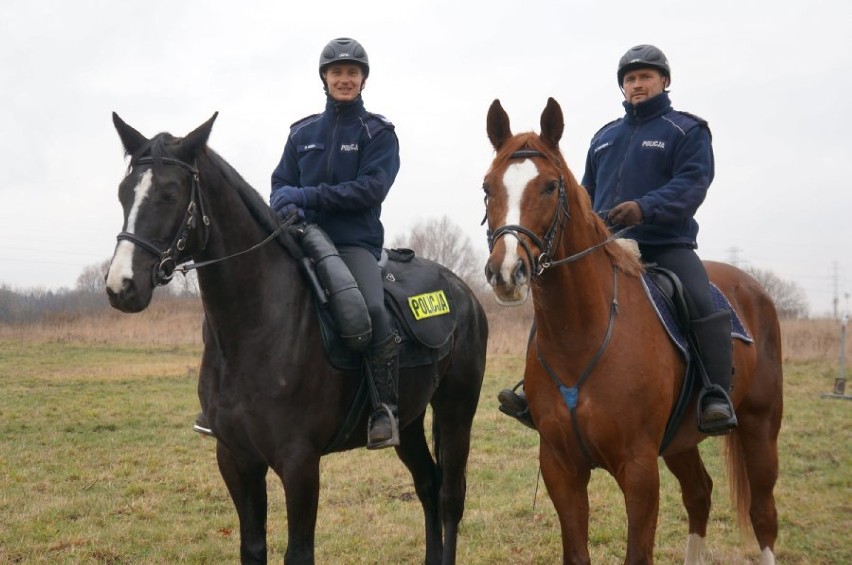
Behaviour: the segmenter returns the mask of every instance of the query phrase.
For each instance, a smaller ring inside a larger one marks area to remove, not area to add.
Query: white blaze
[[[124,280],[133,278],[132,262],[135,245],[129,241],[123,240],[118,243],[110,265],[106,282],[107,287],[117,294],[121,291]],[[135,234],[135,223],[142,204],[148,195],[152,184],[152,170],[147,170],[143,174],[134,190],[134,200],[130,211],[128,215],[126,232]]]
[[[505,225],[520,225],[520,207],[522,195],[528,183],[538,175],[537,167],[531,160],[527,159],[519,163],[515,163],[509,166],[504,174],[503,183],[507,191],[507,213],[505,221]],[[511,281],[513,271],[519,259],[517,251],[517,245],[511,245],[510,241],[504,240],[506,251],[500,272],[505,281]]]

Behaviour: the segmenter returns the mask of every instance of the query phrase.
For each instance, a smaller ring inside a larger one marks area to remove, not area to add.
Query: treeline
[[[483,274],[485,257],[475,252],[469,238],[445,216],[417,223],[406,233],[399,235],[389,242],[389,247],[409,247],[420,256],[438,261],[460,276],[476,293],[490,317],[512,319],[515,324],[526,325],[531,321],[532,313],[529,304],[514,310],[497,307]],[[7,286],[0,286],[0,323],[28,323],[44,321],[47,317],[61,314],[73,316],[109,308],[104,279],[109,267],[109,260],[86,266],[77,279],[75,288],[54,290],[36,289],[17,291]],[[800,319],[809,317],[809,307],[803,290],[796,282],[783,279],[771,271],[746,266],[746,271],[758,280],[773,300],[781,319]],[[155,300],[176,299],[200,300],[200,293],[195,271],[190,271],[187,276],[177,275],[170,284],[155,290]]]
[[[98,292],[87,289],[74,289],[62,288],[55,290],[36,289],[16,290],[4,284],[0,288],[0,324],[23,324],[38,323],[50,319],[75,317],[80,315],[91,314],[107,310],[110,308],[105,289]],[[155,291],[155,300],[164,300],[187,301],[198,300],[197,295],[176,293],[160,288]]]

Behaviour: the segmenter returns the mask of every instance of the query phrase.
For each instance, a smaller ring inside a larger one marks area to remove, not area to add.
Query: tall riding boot
[[[505,414],[517,419],[519,422],[532,429],[536,429],[531,417],[526,396],[522,386],[525,381],[521,380],[511,389],[503,389],[498,394],[499,410]]]
[[[703,318],[692,321],[692,332],[698,346],[700,359],[706,371],[710,386],[705,382],[698,398],[699,422],[699,431],[711,435],[726,434],[737,425],[737,419],[729,394],[732,382],[732,350],[730,313],[726,311],[719,311]]]
[[[365,355],[373,407],[373,411],[369,419],[367,449],[379,449],[399,445],[398,414],[398,377],[399,365],[398,361],[399,337],[395,331],[386,340],[374,347]]]

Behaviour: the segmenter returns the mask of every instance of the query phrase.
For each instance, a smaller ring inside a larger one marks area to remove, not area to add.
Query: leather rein
[[[557,208],[550,226],[542,238],[522,225],[503,225],[488,234],[489,251],[493,251],[493,246],[499,238],[507,234],[515,237],[523,248],[533,268],[533,277],[541,276],[544,271],[552,267],[577,261],[618,238],[633,227],[628,226],[610,235],[607,239],[581,251],[560,259],[553,260],[554,243],[558,230],[571,217],[566,192],[564,176],[560,174],[558,190]],[[613,284],[613,297],[610,305],[607,326],[603,339],[594,354],[572,386],[568,387],[546,360],[540,349],[537,332],[535,332],[535,349],[537,360],[556,386],[564,403],[568,409],[576,442],[590,465],[597,466],[582,438],[576,413],[580,390],[602,357],[610,342],[619,308],[617,268],[612,266]],[[537,150],[520,150],[511,154],[509,159],[537,157],[548,158],[545,154]],[[530,247],[520,234],[525,235],[542,251],[537,258],[533,255]]]

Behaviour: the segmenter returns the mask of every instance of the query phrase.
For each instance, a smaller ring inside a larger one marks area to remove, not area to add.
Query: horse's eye
[[[179,193],[180,189],[180,185],[178,183],[170,182],[165,182],[160,185],[158,192],[160,197],[164,200],[169,202],[177,200]]]
[[[545,189],[545,193],[549,194],[553,193],[558,187],[558,182],[555,180],[551,180],[546,184]]]

